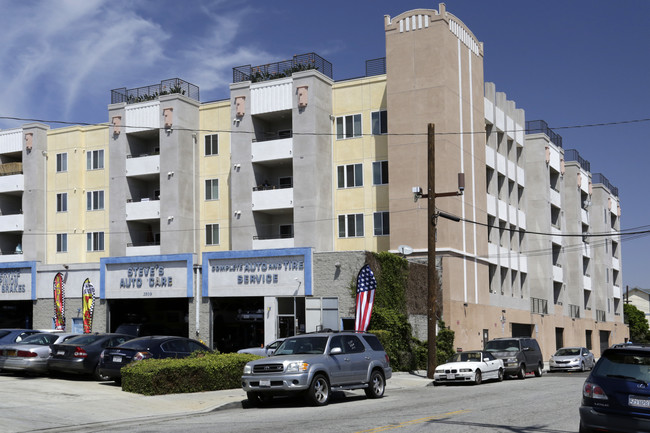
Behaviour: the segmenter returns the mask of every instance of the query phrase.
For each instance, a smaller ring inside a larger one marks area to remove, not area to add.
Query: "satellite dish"
[[[398,252],[401,254],[406,255],[411,255],[409,254],[413,253],[413,248],[407,245],[402,245],[398,246]]]

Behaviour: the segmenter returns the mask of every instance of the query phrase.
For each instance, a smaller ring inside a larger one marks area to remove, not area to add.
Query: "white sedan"
[[[476,384],[480,384],[484,380],[495,379],[502,382],[504,374],[503,360],[496,358],[489,352],[480,351],[473,351],[459,352],[453,355],[447,363],[437,366],[434,373],[434,384],[469,382]]]

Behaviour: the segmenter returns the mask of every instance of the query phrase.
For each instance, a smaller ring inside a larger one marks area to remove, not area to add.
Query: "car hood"
[[[298,361],[303,361],[312,363],[320,361],[326,358],[328,355],[320,354],[298,354],[296,355],[286,355],[272,356],[255,360],[249,362],[250,365],[268,364],[272,363],[277,364],[285,362]]]
[[[550,358],[557,361],[559,360],[563,360],[566,361],[582,357],[579,355],[564,355],[560,356],[554,355]]]

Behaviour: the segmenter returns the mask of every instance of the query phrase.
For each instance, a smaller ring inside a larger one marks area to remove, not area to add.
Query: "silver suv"
[[[376,336],[368,333],[342,332],[323,332],[306,334],[287,338],[272,356],[247,363],[242,376],[242,389],[246,391],[249,402],[254,405],[267,401],[275,395],[284,395],[296,393],[304,393],[309,402],[317,406],[327,405],[332,391],[340,390],[363,389],[369,398],[379,398],[383,396],[386,381],[392,374],[388,356]]]

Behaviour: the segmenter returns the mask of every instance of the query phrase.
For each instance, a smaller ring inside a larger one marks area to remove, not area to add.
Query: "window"
[[[346,165],[338,166],[338,188],[346,188],[363,186],[363,179],[362,164],[352,164]]]
[[[355,114],[357,115],[352,115],[340,117],[337,117],[336,121],[337,139],[349,138],[358,137],[362,135],[361,124],[361,114]]]
[[[387,134],[387,113],[386,109],[381,111],[373,112],[371,114],[372,134],[374,135]]]
[[[65,233],[60,233],[56,235],[57,237],[56,251],[59,252],[67,252],[67,234]]]
[[[388,161],[378,161],[373,163],[373,185],[377,185],[388,184]]]
[[[87,251],[91,252],[92,251],[104,251],[104,232],[87,232]]]
[[[218,191],[218,179],[207,179],[205,182],[205,200],[218,200],[219,196]]]
[[[100,150],[96,150],[87,152],[87,170],[96,170],[104,168],[104,150],[102,149]]]
[[[57,203],[57,212],[67,212],[67,193],[59,193],[56,195]]]
[[[56,171],[59,172],[66,172],[67,170],[67,153],[60,153],[56,155]]]
[[[206,245],[218,245],[219,243],[219,224],[207,224],[206,227]]]
[[[100,210],[104,209],[104,190],[98,191],[87,191],[87,210],[89,211],[96,210]]]
[[[339,225],[339,237],[343,238],[346,237],[360,237],[364,235],[364,227],[363,214],[350,214],[346,215],[338,215]]]
[[[212,135],[206,135],[205,138],[205,155],[207,156],[214,155],[218,155],[218,137],[217,133]]]
[[[386,211],[382,212],[374,212],[374,236],[384,236],[390,234],[389,223],[389,212]]]

